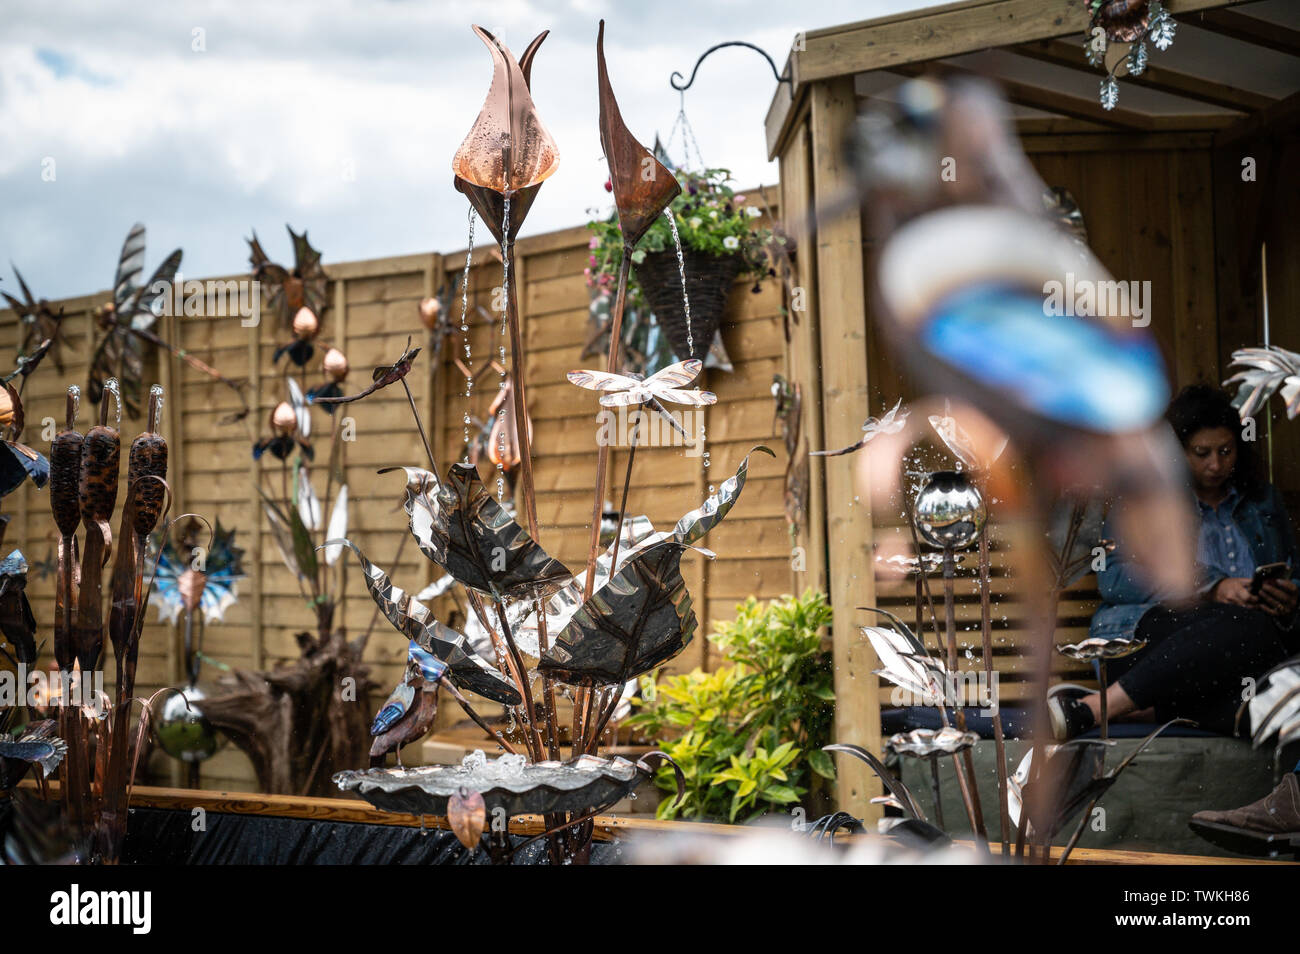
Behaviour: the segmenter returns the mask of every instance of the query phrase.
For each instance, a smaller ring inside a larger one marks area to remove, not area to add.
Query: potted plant
[[[784,246],[787,239],[757,221],[764,215],[761,207],[729,186],[730,176],[726,169],[708,169],[698,173],[676,170],[682,190],[669,206],[677,236],[665,215],[655,220],[632,255],[633,278],[628,287],[628,307],[637,311],[652,311],[677,360],[706,357],[718,330],[732,286],[739,277],[755,279],[754,292],[759,292],[758,279],[774,274],[772,244]],[[616,283],[623,243],[616,212],[606,219],[588,223],[593,233],[586,275],[589,288],[598,293],[611,293]]]

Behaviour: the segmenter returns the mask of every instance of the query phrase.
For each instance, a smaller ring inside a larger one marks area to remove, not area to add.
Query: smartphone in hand
[[[1290,577],[1290,563],[1283,561],[1257,566],[1254,571],[1249,588],[1251,595],[1258,595],[1266,581]]]

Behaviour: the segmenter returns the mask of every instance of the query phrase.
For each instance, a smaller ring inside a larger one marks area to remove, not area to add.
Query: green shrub
[[[681,676],[643,676],[638,711],[629,722],[661,741],[661,748],[679,764],[686,776],[686,797],[676,808],[668,797],[659,804],[659,818],[746,820],[771,811],[785,812],[807,796],[815,776],[834,779],[834,764],[821,747],[830,741],[834,699],[830,653],[822,649],[822,631],[832,617],[824,595],[810,590],[799,597],[785,597],[762,606],[752,597],[738,606],[735,621],[717,624],[709,639],[725,653],[728,663],[711,672],[694,671]],[[672,768],[665,765],[656,776],[657,785],[668,791],[676,790]]]

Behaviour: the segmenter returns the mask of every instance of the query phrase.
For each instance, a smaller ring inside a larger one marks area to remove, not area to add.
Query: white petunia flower
[[[728,236],[723,239],[723,246],[730,250],[734,250],[738,248],[740,243],[738,238],[734,236]]]

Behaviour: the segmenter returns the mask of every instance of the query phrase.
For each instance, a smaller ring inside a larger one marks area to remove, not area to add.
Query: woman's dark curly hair
[[[1191,385],[1182,389],[1169,405],[1165,416],[1185,449],[1195,432],[1209,428],[1226,428],[1234,435],[1237,446],[1237,460],[1231,482],[1244,497],[1258,499],[1264,492],[1267,485],[1260,462],[1252,443],[1244,440],[1242,422],[1237,409],[1232,406],[1230,398],[1223,390],[1207,385]]]

